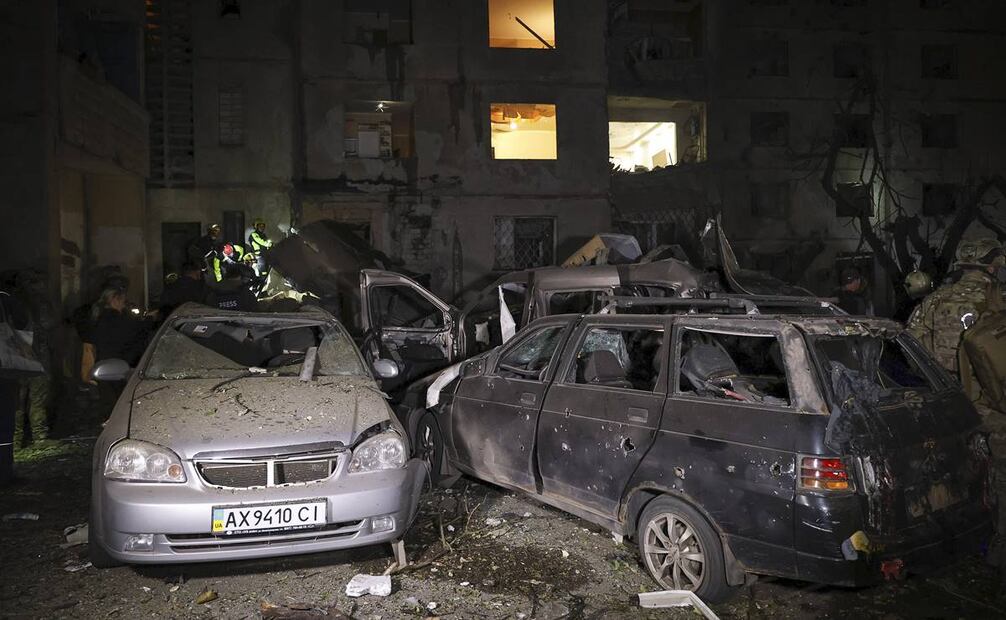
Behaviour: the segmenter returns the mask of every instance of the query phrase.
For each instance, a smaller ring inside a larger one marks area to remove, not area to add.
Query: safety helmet
[[[235,248],[233,244],[229,243],[225,243],[223,246],[222,251],[223,254],[228,257],[232,257],[235,253]]]
[[[265,220],[261,218],[256,218],[254,221],[253,225],[256,229],[257,228],[261,225],[261,226],[265,226],[266,224]]]
[[[956,263],[959,265],[983,266],[992,264],[998,256],[1002,256],[1002,246],[997,240],[990,238],[983,238],[975,240],[964,240],[959,243],[956,253]]]
[[[910,297],[915,298],[921,298],[928,294],[932,288],[932,278],[926,273],[918,270],[914,270],[906,275],[904,283],[905,290]]]
[[[207,231],[210,232],[215,231],[219,233],[221,229],[219,225],[215,223],[212,223],[207,226]]]

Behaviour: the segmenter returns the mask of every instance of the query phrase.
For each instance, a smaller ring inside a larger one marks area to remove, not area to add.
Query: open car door
[[[715,220],[709,219],[701,235],[704,240],[712,234],[715,244],[718,266],[721,270],[726,284],[732,292],[736,293],[754,295],[776,295],[802,297],[811,297],[815,295],[807,289],[789,284],[766,273],[741,268],[734,252],[723,230],[720,215],[716,215]]]
[[[362,310],[360,320],[365,333],[363,352],[371,363],[377,358],[391,359],[398,364],[400,372],[397,378],[383,382],[384,390],[392,390],[449,365],[456,355],[455,350],[457,316],[456,310],[408,277],[396,273],[371,269],[360,270],[360,281]]]

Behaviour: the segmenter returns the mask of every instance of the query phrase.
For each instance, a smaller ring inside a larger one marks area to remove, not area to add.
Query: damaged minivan
[[[254,314],[222,311],[189,304],[179,309],[161,328],[134,371],[120,360],[103,360],[92,371],[97,380],[126,382],[124,390],[94,448],[89,549],[92,563],[100,568],[122,563],[196,562],[281,556],[398,541],[412,523],[427,474],[423,462],[410,456],[410,444],[350,336],[330,314],[316,308],[285,314]],[[378,361],[374,372],[390,373],[388,362]]]
[[[462,363],[459,376],[441,389],[439,403],[410,425],[418,455],[428,461],[435,478],[450,480],[458,471],[513,489],[635,540],[647,572],[664,588],[689,590],[715,603],[757,574],[850,586],[862,585],[945,564],[962,555],[981,552],[992,536],[996,504],[991,485],[989,446],[976,411],[961,389],[897,323],[879,319],[748,313],[739,315],[707,312],[714,300],[702,300],[703,309],[692,313],[553,316],[533,322],[506,345]]]

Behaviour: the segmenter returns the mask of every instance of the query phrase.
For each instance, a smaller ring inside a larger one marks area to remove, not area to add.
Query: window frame
[[[783,352],[785,344],[781,330],[770,328],[743,330],[732,329],[725,327],[719,329],[693,326],[678,323],[673,326],[670,366],[675,370],[669,377],[668,397],[694,402],[709,403],[717,403],[756,409],[769,409],[777,411],[802,412],[797,403],[798,398],[791,379],[792,374],[787,364],[785,355],[782,356],[783,371],[788,393],[787,404],[783,405],[762,402],[760,403],[728,400],[699,396],[693,392],[681,392],[681,348],[685,331],[693,331],[731,336],[761,338],[774,338]]]
[[[498,352],[492,362],[491,370],[486,374],[508,381],[525,381],[540,384],[548,383],[552,381],[560,364],[557,359],[566,348],[570,326],[569,322],[556,322],[543,324],[500,347]],[[542,379],[504,377],[499,374],[500,367],[504,358],[533,337],[547,329],[561,329],[557,344],[544,370]]]
[[[552,44],[544,43],[545,47],[536,47],[494,46],[492,43],[492,25],[493,21],[491,4],[494,0],[486,0],[486,45],[488,50],[522,50],[536,52],[555,52],[558,48],[559,39],[557,26],[558,22],[556,11],[556,0],[547,0],[551,4],[552,12],[552,17],[553,39]],[[542,43],[542,41],[532,35],[532,39]],[[538,0],[544,2],[545,0]]]
[[[435,333],[443,332],[451,328],[451,319],[449,311],[443,308],[439,302],[420,289],[405,283],[386,282],[388,283],[378,283],[368,287],[367,293],[368,297],[368,309],[371,325],[382,331],[389,331]],[[443,322],[441,326],[432,328],[399,326],[386,326],[376,319],[378,308],[374,301],[374,293],[381,288],[394,288],[396,287],[406,288],[415,292],[441,313]]]
[[[576,356],[584,342],[588,333],[593,329],[644,329],[659,330],[662,334],[661,348],[663,348],[665,356],[669,356],[670,334],[672,329],[666,321],[651,321],[632,322],[623,320],[603,321],[590,320],[582,322],[574,334],[569,337],[566,349],[570,353],[557,369],[554,382],[563,386],[603,391],[612,390],[622,393],[641,394],[648,394],[668,397],[668,366],[666,362],[656,378],[654,388],[650,391],[645,391],[632,388],[624,388],[576,383],[575,376],[570,380],[575,368]]]
[[[493,272],[508,272],[521,271],[545,267],[555,266],[557,247],[557,216],[531,215],[493,215],[491,220],[492,224],[493,254]],[[547,264],[530,266],[516,266],[516,260],[514,265],[509,267],[500,266],[498,259],[498,251],[496,231],[496,222],[502,219],[509,219],[515,221],[521,219],[530,219],[549,220],[551,224],[551,264]]]

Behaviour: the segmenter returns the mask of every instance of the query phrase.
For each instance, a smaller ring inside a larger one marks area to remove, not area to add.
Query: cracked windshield
[[[333,326],[314,322],[261,322],[199,319],[175,321],[159,339],[144,374],[147,379],[229,378],[246,374],[277,376],[295,376],[300,374],[306,360],[315,355],[313,376],[345,375],[367,375],[347,333]],[[316,346],[316,354],[309,353]]]

